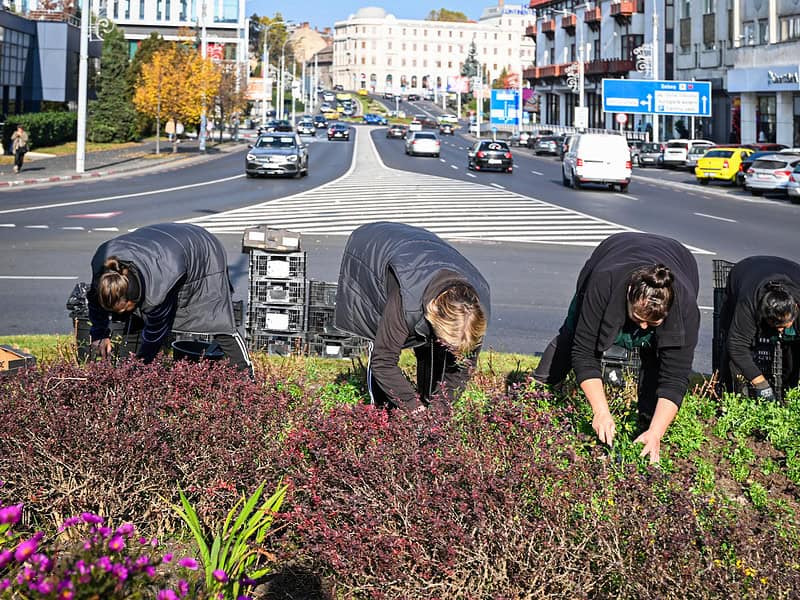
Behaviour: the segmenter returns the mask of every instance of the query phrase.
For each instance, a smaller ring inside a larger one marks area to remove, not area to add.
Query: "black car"
[[[258,137],[254,145],[248,150],[245,163],[245,170],[247,177],[254,177],[258,175],[283,175],[304,176],[308,174],[308,156],[307,147],[294,132],[288,133],[275,132],[262,135]]]
[[[344,90],[343,85],[339,84],[337,84],[333,86],[333,90],[336,91],[342,91]]]
[[[316,136],[316,127],[314,123],[311,119],[304,119],[299,121],[297,125],[297,133],[301,135],[305,135]]]
[[[294,128],[290,120],[280,120],[276,122],[274,130],[276,132],[294,132]]]
[[[397,138],[401,139],[405,138],[407,129],[404,125],[395,123],[389,126],[387,130],[386,137],[389,138]]]
[[[439,126],[439,131],[440,135],[454,135],[454,126],[450,123],[441,123]]]
[[[322,115],[314,115],[313,120],[314,124],[317,129],[322,129],[328,127],[328,122],[326,118]]]
[[[260,135],[276,131],[278,121],[274,119],[269,119],[271,120],[266,121],[264,125],[259,127],[257,132],[259,136]]]
[[[484,140],[479,140],[468,152],[468,169],[481,171],[486,170],[496,170],[510,173],[513,172],[513,156],[507,143],[502,141]]]
[[[407,99],[409,102],[418,101],[420,100],[420,96],[417,94],[413,94],[413,93],[408,95]]]
[[[350,127],[342,123],[335,123],[329,127],[327,133],[328,140],[342,140],[349,141],[350,137]]]

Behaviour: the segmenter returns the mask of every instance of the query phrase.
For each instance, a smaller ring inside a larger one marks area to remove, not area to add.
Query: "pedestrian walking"
[[[12,147],[12,152],[14,156],[14,165],[13,169],[15,173],[22,171],[24,156],[29,150],[29,136],[20,123],[11,137]]]
[[[659,460],[661,439],[677,413],[687,389],[699,328],[700,317],[697,301],[699,285],[698,269],[695,259],[683,245],[670,238],[644,233],[620,233],[609,237],[597,247],[581,270],[567,316],[556,338],[550,342],[534,374],[534,379],[547,384],[560,384],[572,369],[593,410],[592,426],[601,441],[612,446],[617,428],[606,398],[601,360],[638,348],[641,359],[638,386],[638,407],[641,433],[635,441],[643,444],[642,456],[648,455],[652,463]]]
[[[731,392],[740,391],[736,381],[743,378],[748,393],[758,398],[769,401],[775,399],[775,393],[770,382],[754,359],[754,349],[760,340],[768,340],[771,345],[781,342],[781,363],[782,383],[784,388],[797,386],[800,369],[800,337],[797,330],[797,319],[800,312],[800,263],[774,256],[754,256],[742,260],[733,266],[729,274],[723,303],[720,312],[720,335],[722,346],[719,378],[724,389]]]
[[[448,243],[429,231],[399,223],[377,222],[360,226],[351,235],[344,250],[336,296],[335,323],[337,328],[370,339],[367,379],[372,405],[402,408],[407,411],[423,410],[432,404],[446,410],[463,390],[476,363],[490,314],[490,287],[474,265]],[[403,348],[413,348],[417,362],[417,385],[415,390],[401,370],[398,363]]]
[[[111,350],[109,323],[110,313],[124,314],[134,312],[144,319],[144,325],[137,357],[151,363],[173,330],[211,335],[229,360],[239,369],[248,371],[252,378],[252,366],[247,349],[236,327],[225,249],[216,237],[200,227],[188,224],[167,223],[143,227],[105,242],[97,250],[91,262],[93,277],[88,297],[92,343],[101,357],[107,357]]]

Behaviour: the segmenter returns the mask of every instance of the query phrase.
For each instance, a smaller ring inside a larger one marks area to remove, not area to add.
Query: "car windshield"
[[[642,145],[641,150],[642,152],[651,153],[659,153],[661,150],[661,145],[657,143],[647,143]]]
[[[293,137],[261,136],[256,143],[256,147],[262,148],[266,147],[281,148],[287,148],[295,146],[295,141]]]
[[[703,156],[706,158],[729,158],[733,156],[734,152],[730,150],[710,150]]]

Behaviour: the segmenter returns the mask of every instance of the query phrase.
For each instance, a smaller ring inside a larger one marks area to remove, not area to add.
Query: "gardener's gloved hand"
[[[754,384],[755,390],[755,394],[758,399],[766,401],[775,401],[776,397],[774,391],[770,385],[768,381],[765,380],[759,383]]]

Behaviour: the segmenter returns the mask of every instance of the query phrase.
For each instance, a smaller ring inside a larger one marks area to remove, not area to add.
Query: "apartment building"
[[[437,89],[444,89],[458,77],[469,52],[471,43],[475,43],[478,59],[492,81],[504,70],[519,75],[524,67],[534,62],[534,41],[524,37],[526,27],[533,23],[533,12],[524,5],[507,5],[502,2],[496,6],[487,8],[477,22],[452,22],[400,19],[380,8],[372,7],[362,8],[345,20],[334,24],[332,81],[349,89],[366,88],[377,92],[392,91],[396,93]]]
[[[713,96],[713,118],[697,121],[698,133],[720,142],[776,142],[800,148],[800,3],[796,0],[708,0],[698,1],[680,0],[676,11],[676,29],[679,33],[676,45],[675,78],[711,80]]]
[[[570,85],[570,70],[576,70],[578,60],[584,60],[584,103],[588,110],[588,126],[602,128],[620,127],[615,122],[615,114],[602,112],[602,78],[654,79],[653,70],[646,70],[647,57],[653,51],[652,44],[655,32],[658,71],[655,75],[657,79],[672,78],[674,46],[673,41],[674,14],[673,0],[597,0],[593,2],[580,2],[576,0],[531,0],[530,8],[536,12],[535,22],[525,31],[528,37],[536,41],[536,65],[525,70],[525,78],[535,90],[539,108],[538,120],[542,123],[557,125],[573,125],[574,109],[579,103],[579,91]],[[652,127],[652,117],[628,113],[625,129],[645,131]],[[665,120],[661,118],[663,131]]]

